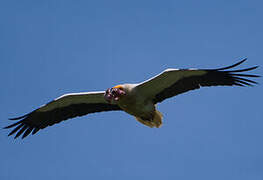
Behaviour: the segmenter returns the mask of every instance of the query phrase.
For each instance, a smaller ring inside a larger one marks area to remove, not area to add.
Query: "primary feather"
[[[97,112],[122,110],[134,116],[140,122],[150,127],[160,127],[162,123],[162,115],[156,108],[156,104],[166,99],[191,90],[198,89],[203,86],[251,86],[258,83],[248,78],[260,77],[257,75],[242,73],[256,69],[258,66],[243,69],[231,70],[246,61],[245,59],[233,65],[216,69],[168,69],[150,79],[138,84],[126,84],[115,86],[104,91],[66,94],[54,100],[27,114],[20,117],[9,119],[12,120],[18,120],[18,121],[4,128],[14,128],[9,134],[9,136],[15,134],[15,138],[19,137],[21,134],[23,139],[31,133],[35,134],[41,129],[51,126],[64,120]]]

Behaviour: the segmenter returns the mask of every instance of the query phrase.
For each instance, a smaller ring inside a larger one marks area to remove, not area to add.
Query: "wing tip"
[[[221,68],[215,69],[215,70],[219,71],[220,70],[224,70],[228,69],[233,68],[245,62],[246,60],[247,62],[247,58],[245,58],[240,61],[232,65]]]
[[[215,70],[218,71],[227,73],[231,78],[232,76],[233,81],[234,81],[232,85],[241,86],[248,86],[252,87],[257,84],[259,83],[255,81],[249,79],[243,78],[241,77],[250,77],[255,78],[260,77],[262,76],[251,74],[244,74],[240,73],[239,75],[239,72],[245,72],[254,70],[260,67],[258,66],[253,66],[248,68],[242,69],[232,70],[227,70],[233,68],[247,61],[247,58],[244,58],[244,59],[230,66],[225,67],[217,69]],[[223,71],[221,70],[226,70],[228,71]]]
[[[15,135],[14,138],[15,139],[16,139],[21,136],[22,140],[30,134],[34,134],[41,128],[35,127],[33,127],[26,123],[25,120],[28,116],[31,113],[18,117],[14,118],[9,118],[9,120],[20,120],[17,122],[13,123],[10,125],[3,127],[3,129],[8,129],[13,128],[9,134],[7,135],[10,136]],[[38,129],[37,131],[34,129]]]
[[[26,114],[22,116],[11,118],[7,118],[10,120],[19,120],[25,118],[30,114],[32,113],[27,113],[29,114]]]

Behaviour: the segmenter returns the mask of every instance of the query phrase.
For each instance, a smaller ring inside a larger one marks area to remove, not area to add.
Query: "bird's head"
[[[108,102],[110,103],[113,101],[111,100],[118,101],[122,96],[126,95],[126,93],[123,86],[122,85],[118,85],[116,86],[115,86],[106,90],[104,95],[104,99]]]

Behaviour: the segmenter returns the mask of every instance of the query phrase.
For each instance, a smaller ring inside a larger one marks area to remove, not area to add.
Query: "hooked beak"
[[[126,94],[125,91],[119,88],[111,88],[107,89],[104,95],[104,99],[109,103],[113,102],[112,101],[112,100],[117,101],[121,98],[120,97]]]
[[[111,103],[113,97],[110,91],[111,91],[110,88],[109,89],[108,88],[104,94],[104,99],[109,103]]]

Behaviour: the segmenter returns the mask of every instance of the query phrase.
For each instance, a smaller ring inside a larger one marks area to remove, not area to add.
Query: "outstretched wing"
[[[9,136],[16,133],[15,138],[19,137],[22,133],[24,133],[22,137],[23,139],[31,133],[34,134],[40,130],[47,127],[47,126],[51,126],[62,121],[79,116],[82,116],[91,113],[116,110],[122,110],[119,106],[115,104],[110,104],[104,100],[104,91],[98,92],[92,92],[76,93],[66,94],[44,105],[37,109],[32,112],[20,117],[9,119],[12,120],[19,120],[19,121],[4,128],[14,128],[9,134]]]
[[[191,90],[198,89],[202,86],[251,86],[258,83],[254,81],[243,77],[260,77],[260,76],[248,74],[239,74],[242,72],[253,70],[259,66],[255,66],[250,68],[235,70],[227,70],[237,66],[247,60],[245,59],[235,64],[227,67],[216,69],[168,69],[156,76],[146,81],[139,84],[136,88],[140,93],[149,98],[152,98],[154,103],[158,103],[166,99]]]

